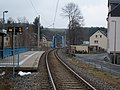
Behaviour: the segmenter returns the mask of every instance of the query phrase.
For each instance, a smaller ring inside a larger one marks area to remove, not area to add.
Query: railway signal
[[[13,28],[9,27],[7,31],[7,32],[11,32],[12,33],[13,32]]]
[[[18,27],[18,31],[16,32],[21,32],[19,33],[23,32],[23,31],[22,27]]]
[[[12,34],[12,47],[13,51],[12,49],[13,61],[13,75],[14,77],[15,67],[15,41],[16,43],[15,39],[15,35],[17,35],[17,33],[22,33],[23,32],[23,28],[21,27],[8,27],[8,28],[7,32]],[[19,61],[19,58],[18,59]]]
[[[23,28],[21,27],[15,27],[15,34],[20,33],[24,32],[23,31]],[[8,32],[9,33],[13,33],[14,31],[14,27],[8,27],[7,33]]]

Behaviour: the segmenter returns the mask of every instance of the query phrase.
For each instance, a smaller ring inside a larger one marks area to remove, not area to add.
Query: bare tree
[[[19,24],[20,23],[29,23],[26,17],[25,16],[23,17],[18,17],[17,19]]]
[[[62,10],[62,16],[67,17],[68,17],[69,21],[69,26],[68,24],[69,28],[69,38],[70,44],[75,44],[76,42],[75,43],[76,39],[76,30],[84,25],[84,19],[79,8],[77,4],[73,3],[69,3],[63,7]]]
[[[7,24],[13,24],[14,23],[14,19],[11,17],[10,16],[7,20]]]

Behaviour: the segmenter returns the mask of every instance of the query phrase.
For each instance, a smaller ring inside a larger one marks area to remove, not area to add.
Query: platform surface
[[[16,70],[37,70],[39,63],[39,61],[41,57],[44,52],[45,51],[27,51],[29,52],[20,53],[19,55],[15,55],[14,57],[14,61],[13,58],[13,56],[8,57],[3,59],[0,59],[0,68],[4,68],[3,67],[5,68],[8,67],[9,68],[13,68],[13,66],[14,66]]]

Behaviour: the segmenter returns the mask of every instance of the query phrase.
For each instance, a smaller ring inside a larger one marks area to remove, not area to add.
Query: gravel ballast
[[[103,80],[104,79],[99,78],[93,74],[89,72],[83,68],[78,65],[76,65],[70,62],[70,60],[71,58],[66,57],[66,55],[64,51],[62,50],[63,51],[59,51],[58,54],[59,54],[62,59],[63,57],[64,62],[66,62],[66,64],[67,64],[73,69],[83,78],[87,81],[92,85],[96,87],[96,89],[103,90],[119,90],[117,89],[108,83]],[[73,59],[75,59],[74,57]],[[77,62],[79,62],[78,60]]]
[[[84,78],[85,78],[86,81],[90,82],[91,85],[95,86],[97,90],[120,90],[115,88],[117,87],[114,87],[110,84],[104,81],[103,79],[99,78],[93,74],[89,72],[83,68],[79,67],[81,66],[76,65],[73,63],[71,63],[69,59],[72,59],[67,57],[66,56],[66,55],[64,51],[63,50],[58,52],[60,56],[64,61],[65,62],[79,74]],[[14,89],[9,89],[12,90],[41,90],[41,85],[40,81],[42,80],[41,75],[42,74],[38,71],[39,72],[33,72],[29,75],[24,76],[20,76],[16,73],[14,78],[13,80],[14,84],[12,85],[14,85]],[[10,74],[9,78],[13,78]]]

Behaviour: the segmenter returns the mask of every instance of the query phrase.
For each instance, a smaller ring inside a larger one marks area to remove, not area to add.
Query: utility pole
[[[66,41],[66,28],[65,30],[65,37],[64,35],[65,39],[64,42],[65,48],[67,44],[66,43],[67,39]]]
[[[13,47],[12,45],[13,49],[13,78],[15,74],[15,27],[14,25],[13,32]]]
[[[40,39],[40,14],[38,17],[38,47],[39,49]]]

